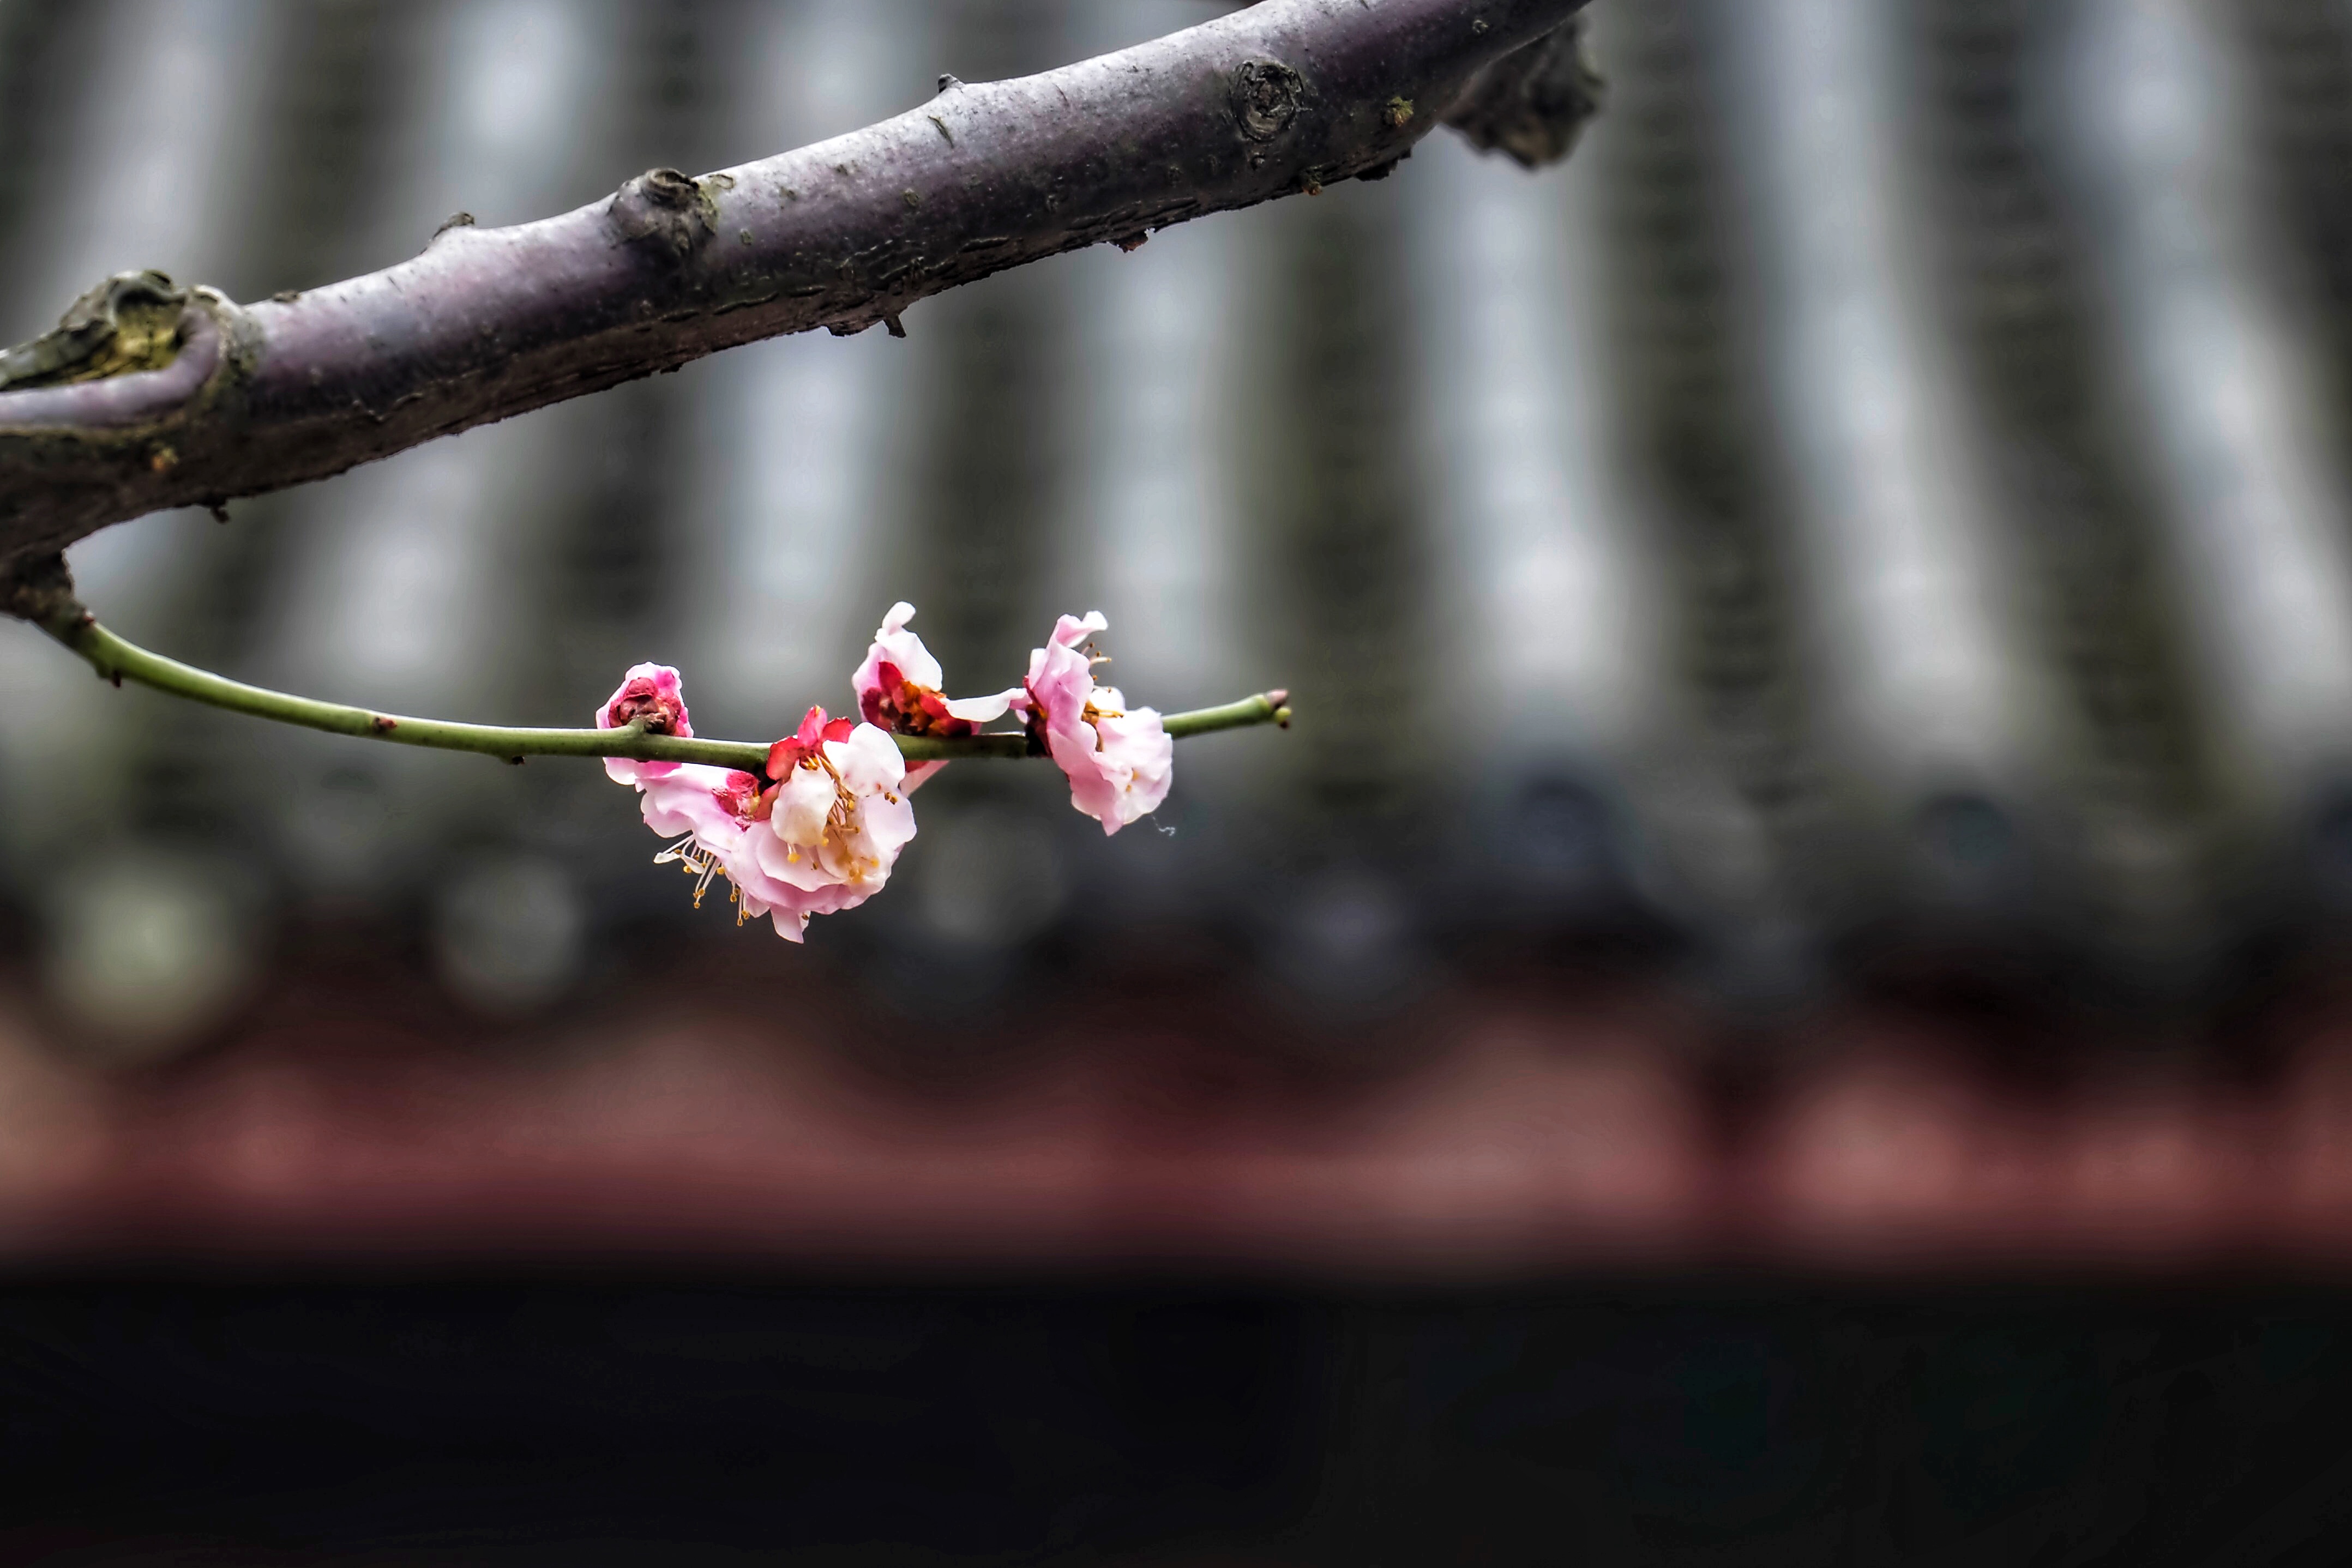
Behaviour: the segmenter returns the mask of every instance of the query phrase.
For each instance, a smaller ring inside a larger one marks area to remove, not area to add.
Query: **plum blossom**
[[[658,836],[674,841],[656,859],[656,863],[677,863],[698,878],[693,898],[698,908],[715,879],[734,880],[729,868],[744,862],[744,842],[761,791],[761,781],[751,773],[697,764],[677,764],[657,778],[639,780],[642,817]],[[739,913],[745,918],[755,917],[740,901]]]
[[[740,921],[770,916],[780,937],[799,942],[812,915],[852,908],[882,888],[899,852],[916,832],[898,747],[880,728],[848,718],[829,720],[821,707],[812,707],[795,733],[772,747],[765,777],[705,765],[606,759],[609,773],[639,789],[644,820],[668,842],[656,862],[678,864],[696,880],[697,906],[717,880],[727,880]],[[686,711],[676,670],[640,664],[598,714],[598,728],[614,728],[643,716],[664,733],[685,734]]]
[[[882,888],[900,851],[917,833],[912,807],[906,795],[904,760],[889,736],[877,727],[844,717],[828,721],[824,708],[812,706],[796,733],[772,747],[766,773],[777,782],[761,800],[761,819],[749,834],[756,869],[775,886],[790,890],[803,915],[854,907]]]
[[[642,719],[646,733],[690,737],[693,734],[677,670],[670,666],[646,663],[634,665],[595,716],[595,728],[616,728]],[[682,765],[670,762],[604,758],[607,774],[616,782],[635,785],[645,779],[661,778]]]
[[[763,826],[761,780],[749,773],[689,764],[644,786],[644,816],[658,835],[674,840],[656,858],[656,863],[677,863],[696,879],[694,901],[698,909],[714,881],[727,880],[739,923],[770,916],[779,936],[799,943],[813,914],[826,912],[800,889],[774,881],[761,869],[753,845]]]
[[[887,612],[852,681],[861,716],[869,724],[889,732],[948,737],[975,734],[981,725],[1003,716],[1024,698],[1020,687],[978,698],[952,699],[945,696],[942,667],[916,633],[906,628],[917,611],[909,602],[898,601]],[[905,789],[909,794],[946,763],[930,760],[907,771]]]
[[[1020,687],[977,698],[951,699],[944,696],[942,668],[918,634],[906,628],[917,611],[909,602],[898,601],[889,610],[852,680],[865,722],[898,733],[956,736],[974,734],[980,725],[1004,716],[1020,695]]]
[[[1090,633],[1107,630],[1107,620],[1098,610],[1083,617],[1061,616],[1046,647],[1034,650],[1019,706],[1027,712],[1033,734],[1041,734],[1053,759],[1069,779],[1074,808],[1099,821],[1107,836],[1160,808],[1169,790],[1172,770],[1172,744],[1157,710],[1129,707],[1118,689],[1096,685],[1092,673],[1095,661],[1082,645]]]
[[[1024,715],[1033,747],[1041,744],[1069,779],[1074,807],[1100,821],[1107,835],[1158,809],[1170,789],[1173,746],[1156,710],[1129,707],[1118,689],[1095,685],[1089,634],[1108,629],[1102,613],[1060,617],[1047,646],[1034,651],[1024,685],[986,697],[947,698],[940,663],[908,627],[915,609],[902,601],[887,614],[852,682],[861,717],[829,717],[822,706],[810,707],[795,732],[772,745],[761,774],[697,764],[605,758],[609,776],[639,790],[644,821],[668,841],[656,863],[677,863],[696,879],[696,904],[723,878],[740,921],[770,916],[780,936],[800,942],[812,916],[853,908],[881,890],[917,827],[908,796],[940,762],[908,768],[892,734],[960,737],[1013,711]],[[646,734],[693,736],[677,670],[644,663],[634,667],[595,716],[599,730],[638,725]]]

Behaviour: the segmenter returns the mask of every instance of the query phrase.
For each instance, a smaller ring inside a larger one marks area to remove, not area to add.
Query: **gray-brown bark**
[[[1533,168],[1566,158],[1571,152],[1584,126],[1601,111],[1606,86],[1587,53],[1581,16],[1481,69],[1456,99],[1444,122],[1483,151],[1503,151],[1524,167]]]
[[[131,274],[85,297],[58,332],[0,359],[0,568],[47,555],[101,527],[167,507],[219,502],[329,476],[432,439],[668,368],[724,348],[821,325],[842,334],[887,323],[920,298],[1023,263],[1103,241],[1137,244],[1154,228],[1352,178],[1382,174],[1445,114],[1476,76],[1568,20],[1584,0],[1273,0],[1135,48],[1015,81],[946,85],[931,102],[850,135],[697,179],[660,169],[631,179],[614,195],[563,215],[496,231],[453,222],[413,258],[373,275],[248,306]]]

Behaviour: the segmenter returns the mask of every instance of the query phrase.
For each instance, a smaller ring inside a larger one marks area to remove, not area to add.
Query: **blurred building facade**
[[[577,723],[635,659],[679,663],[705,734],[770,737],[812,701],[839,708],[868,629],[901,596],[961,689],[1004,685],[1060,610],[1104,609],[1119,684],[1166,710],[1287,684],[1297,728],[1191,742],[1156,826],[1102,840],[1034,769],[962,766],[925,790],[921,832],[884,898],[816,926],[806,952],[688,905],[622,791],[592,768],[378,749],[93,687],[27,628],[0,627],[16,719],[0,743],[6,899],[41,1015],[100,1053],[158,1054],[203,1039],[286,974],[369,954],[481,1016],[530,1019],[597,995],[648,952],[690,955],[789,988],[814,971],[915,1015],[1012,1005],[1041,974],[1192,966],[1327,1024],[1404,1005],[1474,955],[1622,942],[1707,1006],[1784,1008],[1885,972],[1996,973],[2123,1001],[2206,1002],[2243,981],[2252,955],[2326,943],[2352,896],[2352,497],[2346,465],[2352,16],[2331,1],[1598,0],[1590,21],[1611,104],[1568,166],[1530,175],[1436,135],[1394,177],[1163,232],[1132,256],[1102,246],[919,305],[906,339],[796,337],[460,437],[293,493],[113,528],[73,554],[87,600],[135,640],[241,676],[375,706],[509,723]],[[0,0],[0,340],[29,338],[101,275],[147,265],[250,298],[390,264],[460,209],[490,225],[564,210],[650,164],[708,170],[850,129],[921,100],[941,70],[979,80],[1042,68],[1202,20],[1203,4],[694,0]]]

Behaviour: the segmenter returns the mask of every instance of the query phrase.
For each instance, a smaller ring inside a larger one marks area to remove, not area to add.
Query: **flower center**
[[[665,695],[650,678],[639,677],[629,682],[609,706],[606,717],[613,727],[620,727],[640,720],[646,734],[677,734],[684,705],[673,697]]]
[[[959,736],[976,733],[979,726],[950,715],[944,692],[908,680],[896,664],[885,662],[878,670],[883,689],[867,696],[866,716],[869,721],[898,733],[918,735]]]

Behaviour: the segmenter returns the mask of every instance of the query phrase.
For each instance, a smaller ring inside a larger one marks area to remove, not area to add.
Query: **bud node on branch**
[[[0,575],[0,611],[26,621],[62,639],[70,629],[91,619],[77,598],[71,576],[60,553],[19,559]]]

